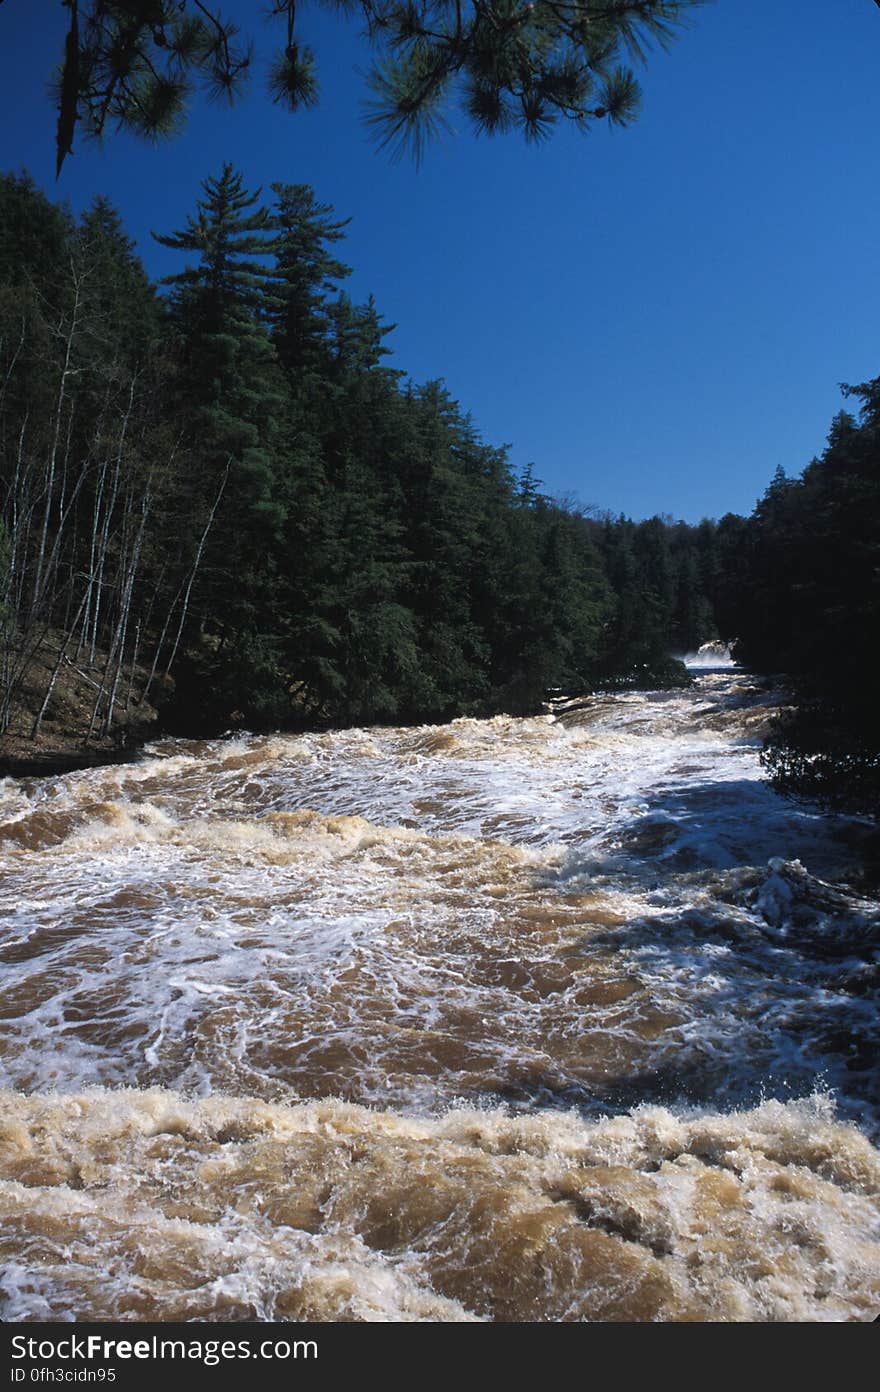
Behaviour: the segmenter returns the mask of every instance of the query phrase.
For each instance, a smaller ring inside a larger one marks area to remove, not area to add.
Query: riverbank
[[[37,735],[33,733],[58,658],[58,646],[51,633],[38,649],[27,670],[13,709],[9,729],[0,739],[0,776],[19,778],[50,775],[130,760],[144,743],[161,733],[158,708],[136,695],[145,687],[149,674],[139,666],[125,674],[110,731],[105,735],[88,737],[95,703],[106,664],[106,653],[96,652],[93,664],[87,658],[62,661]]]
[[[92,663],[86,657],[64,660],[54,677],[61,637],[50,632],[32,660],[16,698],[9,729],[0,739],[0,777],[16,778],[50,776],[132,760],[146,743],[167,734],[182,738],[216,738],[220,729],[201,718],[197,706],[164,722],[159,713],[162,701],[146,702],[139,695],[150,683],[150,672],[138,665],[125,673],[110,732],[102,737],[91,733],[96,695],[102,686],[108,655],[98,650]],[[594,690],[568,695],[561,691],[547,692],[549,699],[525,715],[577,710],[596,697],[645,690],[680,690],[692,685],[693,677],[682,659],[672,658],[650,669],[645,666],[606,683]],[[334,731],[350,727],[313,720],[291,723],[284,733],[297,734]],[[173,681],[155,676],[151,687],[165,699],[174,688]],[[503,710],[484,709],[477,718],[489,719],[509,713]],[[229,712],[228,728],[236,729],[243,719],[239,712]],[[414,728],[432,719],[415,713],[408,723]],[[476,713],[470,708],[448,714],[449,719]],[[730,669],[729,659],[720,668],[702,668],[702,674]],[[38,721],[50,682],[53,690],[45,711]]]

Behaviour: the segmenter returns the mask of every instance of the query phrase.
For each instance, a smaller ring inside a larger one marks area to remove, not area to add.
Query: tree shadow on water
[[[750,867],[765,867],[771,859],[800,860],[815,874],[838,876],[857,871],[859,848],[869,831],[853,819],[835,816],[782,799],[764,780],[743,779],[691,781],[685,761],[682,782],[662,783],[648,793],[629,822],[615,821],[605,833],[578,848],[576,840],[564,865],[545,882],[563,884],[579,876],[620,876],[660,889],[673,878],[703,871],[726,871]]]
[[[589,974],[590,959],[597,961],[597,980],[616,970],[641,984],[622,1009],[618,1002],[608,1015],[608,1026],[624,1039],[619,1068],[593,1066],[589,1055],[603,1023],[602,1006],[585,1016],[583,1065],[570,1067],[568,1076],[512,1075],[496,1090],[496,1099],[515,1107],[575,1109],[586,1117],[625,1111],[645,1103],[676,1108],[749,1109],[772,1097],[787,1102],[822,1090],[835,1095],[840,1115],[873,1131],[872,1119],[880,1115],[878,964],[880,907],[855,898],[845,889],[816,880],[799,866],[781,866],[719,886],[711,876],[684,878],[674,886],[680,893],[647,896],[643,912],[618,925],[587,925],[579,944],[566,947],[577,970]],[[639,1027],[654,1012],[673,1021],[656,1035],[646,1034]]]
[[[573,1111],[589,1122],[630,1112],[642,1106],[662,1106],[676,1113],[747,1111],[773,1099],[787,1104],[820,1093],[834,1098],[840,1120],[853,1122],[871,1135],[880,1134],[880,1100],[875,1077],[867,1070],[847,1080],[838,1060],[828,1059],[823,1066],[794,1077],[784,1071],[748,1066],[748,1060],[734,1051],[714,1063],[698,1057],[677,1058],[601,1080],[579,1082],[529,1076],[512,1076],[489,1094],[483,1093],[480,1100],[504,1105],[515,1111]]]

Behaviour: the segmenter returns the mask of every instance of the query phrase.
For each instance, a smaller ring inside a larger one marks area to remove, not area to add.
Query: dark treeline
[[[735,639],[735,656],[754,671],[784,675],[793,702],[779,720],[765,748],[763,761],[780,792],[814,798],[827,805],[875,816],[880,812],[880,665],[876,652],[880,629],[880,379],[845,391],[861,401],[860,420],[845,411],[834,419],[825,451],[794,480],[779,471],[750,518],[726,517],[718,527],[719,582],[715,594],[719,628],[726,638]]]
[[[274,184],[264,204],[229,166],[206,184],[187,225],[158,239],[180,253],[180,268],[160,289],[151,283],[116,211],[100,199],[79,220],[47,199],[24,174],[0,180],[0,736],[26,715],[30,734],[39,735],[60,677],[74,668],[91,692],[82,735],[86,741],[113,739],[140,706],[159,705],[166,728],[188,733],[310,725],[446,719],[458,713],[531,712],[553,691],[681,684],[689,677],[674,657],[720,635],[750,669],[786,678],[792,700],[765,749],[764,761],[779,790],[874,814],[880,809],[880,680],[874,650],[880,612],[880,382],[853,389],[863,411],[835,419],[825,452],[794,481],[778,473],[753,515],[698,524],[605,517],[544,494],[530,469],[518,475],[438,381],[417,386],[385,363],[387,327],[373,302],[355,304],[342,288],[350,270],[338,256],[346,225],[304,185]]]
[[[669,654],[693,649],[716,633],[713,605],[718,576],[716,526],[604,518],[544,495],[530,470],[516,475],[504,450],[488,445],[439,381],[417,386],[385,364],[387,328],[372,301],[357,305],[341,289],[349,272],[337,253],[346,225],[304,185],[274,184],[264,204],[229,166],[207,183],[188,223],[158,240],[180,252],[180,268],[160,292],[151,284],[115,210],[100,199],[79,221],[46,199],[25,175],[0,180],[0,437],[3,521],[0,525],[0,733],[8,728],[36,654],[43,654],[45,678],[32,713],[37,733],[59,675],[73,665],[94,691],[87,736],[106,737],[145,699],[163,705],[166,727],[192,733],[324,723],[441,720],[457,713],[533,712],[551,688],[580,693],[600,686],[678,684],[688,676]]]

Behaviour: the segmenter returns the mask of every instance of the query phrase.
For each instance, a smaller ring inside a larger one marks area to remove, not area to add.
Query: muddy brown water
[[[880,905],[850,888],[860,826],[780,801],[762,781],[756,753],[770,698],[739,672],[705,672],[690,692],[623,694],[536,719],[457,720],[447,726],[156,744],[137,762],[0,785],[0,1311],[5,1319],[868,1320],[880,1311],[876,966]]]

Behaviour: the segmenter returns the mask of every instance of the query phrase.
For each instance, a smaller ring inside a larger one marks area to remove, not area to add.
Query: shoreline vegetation
[[[195,211],[181,230],[156,237],[184,263],[161,287],[152,284],[116,210],[100,199],[79,220],[44,196],[26,174],[0,179],[0,445],[3,489],[0,528],[0,741],[8,764],[114,752],[153,731],[199,737],[237,728],[260,730],[442,722],[458,715],[534,712],[550,689],[584,692],[649,673],[654,684],[687,682],[687,673],[666,656],[714,637],[715,524],[692,526],[659,516],[639,523],[545,494],[531,467],[515,472],[505,449],[489,445],[439,381],[418,385],[385,364],[388,333],[372,300],[356,306],[341,288],[350,270],[335,254],[347,225],[306,186],[275,184],[265,205],[230,165],[204,183]]]
[[[136,760],[148,742],[166,736],[200,738],[202,730],[167,729],[162,719],[160,703],[145,701],[136,693],[143,690],[149,675],[142,667],[130,671],[127,691],[111,734],[89,741],[88,732],[96,693],[101,687],[108,669],[107,653],[97,653],[95,665],[88,667],[67,660],[55,674],[50,701],[43,712],[36,736],[32,733],[42,710],[47,683],[52,680],[60,645],[58,639],[45,641],[35,652],[10,717],[7,731],[0,737],[0,777],[24,778],[49,776]],[[640,673],[634,672],[593,691],[549,691],[533,713],[560,705],[565,710],[575,709],[599,693],[638,688]],[[688,686],[693,680],[679,660],[671,658],[663,670],[654,672],[654,689]],[[311,730],[339,730],[347,727],[315,720],[290,724],[279,733],[301,733]],[[168,700],[173,694],[173,682],[167,681],[163,693]],[[483,712],[486,718],[508,712],[492,710]],[[403,722],[416,725],[422,721]]]
[[[663,515],[637,521],[546,493],[533,467],[514,469],[507,448],[490,445],[440,380],[417,384],[386,363],[389,333],[372,298],[358,305],[342,289],[351,269],[337,255],[347,224],[306,185],[273,184],[264,202],[227,163],[206,181],[185,226],[155,238],[180,256],[180,269],[154,285],[114,206],[100,198],[79,218],[48,199],[25,173],[0,178],[0,767],[40,771],[121,756],[154,733],[210,739],[235,728],[257,732],[444,723],[458,716],[533,715],[552,691],[569,694],[686,685],[691,678],[670,653],[695,651],[707,641],[733,642],[735,660],[759,677],[784,673],[791,702],[768,739],[763,761],[777,791],[874,818],[880,810],[879,678],[872,648],[878,615],[880,380],[844,389],[861,401],[860,420],[843,411],[832,424],[825,452],[793,480],[778,472],[753,514],[689,524]]]
[[[55,775],[136,758],[142,746],[161,732],[156,706],[125,694],[117,723],[110,734],[90,742],[87,737],[95,696],[107,668],[106,654],[98,654],[95,666],[71,662],[61,665],[36,737],[32,733],[43,704],[45,690],[57,660],[59,643],[47,640],[33,655],[17,701],[10,714],[9,728],[0,739],[0,777],[22,778]],[[145,675],[142,671],[129,674],[143,682]]]

